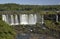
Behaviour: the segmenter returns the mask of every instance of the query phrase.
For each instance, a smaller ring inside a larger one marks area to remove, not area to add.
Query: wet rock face
[[[52,36],[40,34],[30,34],[20,33],[19,35],[18,33],[16,39],[58,39]]]
[[[58,20],[60,21],[60,14],[58,14],[58,18],[59,16]]]
[[[44,18],[46,20],[56,20],[56,15],[45,15]]]

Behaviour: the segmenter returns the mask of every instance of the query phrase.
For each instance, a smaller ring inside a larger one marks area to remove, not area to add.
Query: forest
[[[0,11],[4,11],[13,10],[26,11],[32,11],[30,10],[35,11],[41,11],[39,10],[44,11],[56,11],[60,10],[60,5],[23,5],[11,3],[7,3],[9,4],[0,4]]]

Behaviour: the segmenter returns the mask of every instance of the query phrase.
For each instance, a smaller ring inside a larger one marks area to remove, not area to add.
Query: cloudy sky
[[[24,4],[33,5],[58,5],[59,4],[60,6],[60,0],[0,0],[0,4],[9,3],[13,3],[22,4],[26,5]]]

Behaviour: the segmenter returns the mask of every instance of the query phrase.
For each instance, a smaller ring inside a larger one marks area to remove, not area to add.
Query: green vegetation
[[[60,10],[60,5],[21,5],[12,3],[8,4],[10,3],[6,4],[0,4],[0,10],[3,11],[9,10],[13,10],[26,11],[49,11],[47,10],[52,11]],[[58,8],[57,9],[57,7],[58,7]]]
[[[57,12],[55,11],[60,11],[60,5],[22,5],[11,3],[7,3],[9,4],[0,4],[0,11],[23,11],[27,13],[29,12],[33,13],[36,12],[34,13],[46,14],[56,14]],[[50,12],[45,12],[45,11],[49,11]]]
[[[13,11],[23,11],[23,13],[57,14],[57,12],[56,11],[60,11],[60,5],[19,5],[20,4],[8,3],[8,4],[0,4],[0,11],[8,11],[9,12],[9,11],[12,11],[10,13],[20,13],[20,12],[13,12]],[[5,12],[3,12],[4,14]],[[59,12],[60,15],[60,12]],[[1,12],[0,12],[1,13]],[[21,12],[22,13],[22,12]]]
[[[59,27],[60,24],[59,23],[55,23],[51,21],[48,20],[47,19],[45,23],[48,28],[51,29],[55,30],[60,32],[60,27],[59,29],[60,25]],[[48,27],[48,25],[49,25],[49,26]]]
[[[16,34],[14,29],[10,26],[1,20],[0,21],[0,39],[14,39],[15,35]]]
[[[45,24],[48,29],[49,29],[51,34],[57,37],[59,37],[60,33],[60,24],[52,21],[50,20],[45,20]]]

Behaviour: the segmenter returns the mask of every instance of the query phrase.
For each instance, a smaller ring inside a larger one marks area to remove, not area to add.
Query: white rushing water
[[[15,16],[11,15],[11,25],[14,25],[14,17]]]
[[[20,24],[24,24],[24,25],[28,24],[28,15],[24,14],[20,15]]]
[[[20,17],[21,21],[20,19],[21,24],[27,25],[26,24],[28,25],[29,24],[36,24],[37,20],[37,18],[36,14],[32,14],[28,15],[26,14],[22,14]]]
[[[58,15],[56,15],[56,22],[58,22]]]
[[[26,14],[21,14],[20,13],[19,18],[18,20],[18,15],[2,15],[2,20],[6,22],[10,23],[10,25],[19,25],[19,24],[23,25],[27,25],[36,24],[37,20],[37,18],[36,14],[28,14],[30,15]]]
[[[15,25],[19,25],[18,19],[18,15],[15,15]]]
[[[30,14],[29,17],[28,21],[29,19],[29,24],[36,24],[37,20],[37,18],[36,14],[32,15],[34,14]]]
[[[7,24],[8,22],[8,15],[2,15],[2,20],[6,22]]]

